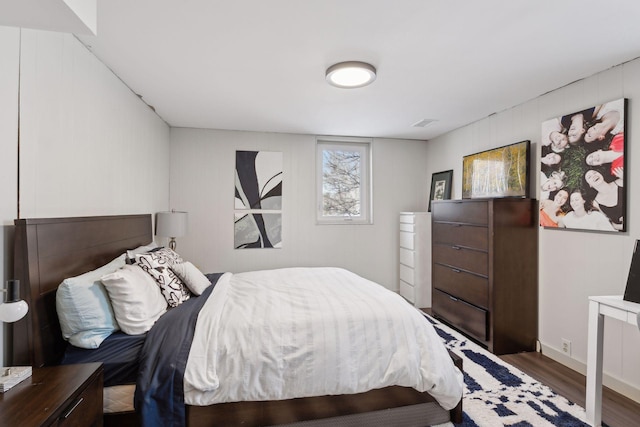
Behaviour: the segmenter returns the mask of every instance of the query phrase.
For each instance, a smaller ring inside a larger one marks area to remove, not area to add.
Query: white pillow
[[[102,277],[102,281],[109,295],[116,319],[122,331],[130,335],[138,335],[148,331],[160,316],[167,311],[167,303],[153,278],[136,265],[126,265],[122,268]]]
[[[157,248],[159,246],[153,241],[146,245],[140,246],[132,250],[127,250],[126,255],[126,264],[135,264],[135,255],[145,253]]]
[[[187,261],[179,264],[174,264],[171,268],[178,277],[183,281],[193,294],[198,296],[202,294],[207,287],[211,285],[211,283],[207,277],[196,267],[190,262]]]
[[[125,265],[125,254],[122,254],[111,262],[97,269],[75,277],[65,279],[58,288],[56,294],[56,308],[63,336],[67,340],[74,346],[89,349],[98,348],[104,339],[119,329],[108,295],[100,279],[103,276],[117,270]]]

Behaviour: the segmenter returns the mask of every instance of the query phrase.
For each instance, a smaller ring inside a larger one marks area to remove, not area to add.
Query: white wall
[[[16,204],[18,183],[17,178],[18,92],[19,60],[19,37],[20,33],[18,29],[0,26],[0,170],[2,171],[0,183],[0,256],[2,260],[0,264],[0,287],[4,288],[6,280],[12,278],[13,248],[13,220],[16,216],[17,210]],[[6,327],[0,324],[0,345],[4,340],[4,331]],[[4,366],[4,352],[0,350],[0,366]],[[0,299],[4,299],[4,295],[0,294]]]
[[[228,271],[234,272],[293,266],[338,266],[347,268],[392,290],[396,290],[398,285],[398,215],[399,211],[422,210],[426,212],[430,179],[423,164],[426,157],[426,143],[418,141],[375,139],[372,147],[374,204],[372,225],[315,225],[315,136],[173,128],[171,132],[171,178],[170,201],[172,209],[189,211],[189,235],[178,240],[178,252],[207,272]],[[283,180],[282,249],[257,249],[233,250],[234,192],[235,150],[256,150],[279,151],[283,153],[284,176]]]
[[[449,133],[428,142],[428,168],[430,173],[450,168],[454,170],[454,198],[461,198],[462,156],[483,150],[527,139],[532,141],[532,196],[538,198],[539,145],[542,121],[623,97],[630,98],[627,120],[627,189],[628,193],[627,232],[616,234],[539,229],[539,337],[545,354],[584,373],[586,365],[588,296],[623,294],[635,239],[640,239],[640,198],[636,196],[640,163],[639,143],[634,135],[640,127],[640,110],[634,107],[640,96],[640,60],[635,60],[562,88],[520,105]],[[640,358],[640,334],[636,327],[607,318],[605,325],[604,369],[606,374],[605,383],[640,402],[640,370],[637,365]],[[568,358],[560,351],[562,338],[572,341],[572,355]]]
[[[167,208],[168,174],[169,127],[72,35],[42,31],[22,30],[20,110],[20,214],[22,218],[37,217],[149,213]]]
[[[0,275],[4,279],[11,278],[13,257],[12,223],[15,218],[151,213],[167,209],[169,198],[169,126],[150,109],[72,35],[42,31],[0,27],[0,166],[3,172],[0,186],[2,230],[4,234]],[[5,343],[0,350],[0,354],[10,354],[9,344]],[[18,156],[20,206],[18,210]],[[18,144],[18,111],[20,127]]]

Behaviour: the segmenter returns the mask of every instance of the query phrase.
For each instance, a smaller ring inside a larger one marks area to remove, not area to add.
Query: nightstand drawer
[[[63,410],[56,425],[59,427],[77,427],[89,425],[98,426],[102,425],[103,387],[102,375],[95,377],[78,396],[69,403]]]
[[[433,303],[432,310],[435,315],[443,318],[466,332],[470,335],[482,341],[488,340],[487,325],[487,312],[463,301],[438,290],[434,290],[433,295]]]
[[[432,230],[432,239],[433,243],[451,244],[488,251],[488,228],[485,226],[477,226],[452,223],[434,223]]]
[[[479,224],[485,225],[488,224],[488,203],[485,201],[465,201],[464,203],[459,201],[445,201],[432,203],[432,221],[458,222],[462,223]]]
[[[464,270],[485,276],[488,276],[488,256],[487,252],[477,251],[454,245],[434,245],[434,250],[432,255],[434,263],[445,264],[452,267]]]
[[[485,308],[489,308],[489,294],[488,279],[438,264],[433,264],[433,287],[444,291],[454,296],[459,297],[475,305]]]

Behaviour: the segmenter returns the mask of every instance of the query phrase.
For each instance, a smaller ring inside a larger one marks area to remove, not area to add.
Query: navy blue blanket
[[[114,333],[104,340],[97,349],[88,349],[80,348],[68,345],[65,351],[61,364],[73,364],[97,362],[103,363],[104,373],[104,386],[108,387],[116,385],[131,384],[135,384],[136,382],[139,370],[139,355],[144,343],[147,333],[139,335],[128,335],[120,331]]]
[[[143,426],[154,427],[162,425],[185,426],[185,411],[183,387],[183,380],[187,359],[192,342],[198,314],[200,310],[205,303],[222,273],[206,275],[214,285],[209,287],[198,297],[192,297],[181,305],[170,310],[161,317],[147,334],[147,338],[141,352],[140,367],[134,399],[134,405]]]

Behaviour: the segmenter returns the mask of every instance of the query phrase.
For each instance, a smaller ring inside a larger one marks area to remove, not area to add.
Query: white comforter
[[[185,403],[193,405],[207,405],[220,402],[275,400],[313,396],[357,393],[392,385],[408,386],[420,391],[428,391],[444,409],[452,409],[462,396],[462,374],[453,364],[441,340],[431,325],[419,312],[396,294],[349,271],[337,268],[292,268],[235,274],[227,273],[221,277],[199,316],[184,378]]]

